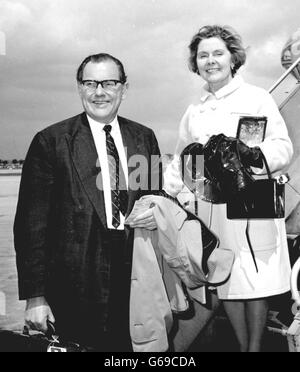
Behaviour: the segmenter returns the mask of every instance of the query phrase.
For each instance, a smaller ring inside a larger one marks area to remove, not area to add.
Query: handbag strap
[[[255,267],[257,274],[258,272],[258,268],[256,260],[254,251],[252,245],[250,237],[249,228],[250,230],[250,223],[249,219],[247,219],[247,223],[245,233],[247,241],[250,251]],[[271,175],[270,170],[268,164],[264,155],[261,150],[261,152],[262,158],[266,168],[268,175],[269,178],[271,178]],[[238,139],[236,142],[236,152],[239,159],[241,161],[240,157],[240,153],[238,147]]]
[[[247,220],[246,233],[246,237],[250,251],[255,267],[257,274],[258,272],[258,268],[256,260],[254,251],[252,245],[249,232],[250,226],[250,222],[248,218]]]
[[[261,150],[261,156],[267,172],[269,180],[270,179],[272,178],[272,177],[268,163],[265,156]]]
[[[202,233],[203,241],[203,248],[211,248],[213,245],[213,248],[217,248],[219,245],[219,239],[205,223],[200,217],[188,210],[182,205],[178,199],[168,194],[163,190],[159,193],[159,196],[165,197],[165,198],[170,200],[176,204],[179,207],[186,212],[187,216],[187,220],[197,220],[200,224]],[[207,244],[205,244],[206,239],[207,240]]]

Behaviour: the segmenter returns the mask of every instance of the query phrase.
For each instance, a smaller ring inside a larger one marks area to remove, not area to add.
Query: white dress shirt
[[[107,224],[108,228],[116,230],[112,224],[112,214],[111,191],[109,169],[106,146],[106,134],[103,129],[106,124],[97,122],[93,119],[87,115],[87,116],[92,133],[98,155],[102,178],[103,184],[103,189],[104,195]],[[126,183],[128,189],[128,170],[126,150],[124,146],[120,129],[117,117],[108,125],[112,125],[111,135],[113,138],[118,151],[121,163],[124,171]],[[120,212],[120,224],[117,230],[124,230],[124,224],[125,218]]]

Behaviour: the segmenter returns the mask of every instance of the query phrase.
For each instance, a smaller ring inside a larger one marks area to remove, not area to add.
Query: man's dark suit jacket
[[[14,227],[15,245],[17,260],[20,299],[45,296],[54,312],[54,316],[60,319],[71,338],[74,328],[74,336],[79,333],[96,338],[98,333],[104,329],[107,316],[107,305],[109,293],[108,284],[110,269],[110,252],[102,246],[109,246],[103,191],[99,190],[102,181],[97,152],[86,114],[82,114],[53,125],[38,133],[33,140],[28,152],[23,169],[17,210]],[[160,155],[158,144],[152,129],[118,116],[121,132],[128,159],[135,154],[143,155],[151,165],[151,155]],[[158,190],[161,175],[159,162],[152,162],[152,166],[144,170],[138,181],[143,185],[142,189],[151,184]],[[153,192],[145,190],[132,190],[129,183],[129,201],[127,214],[129,214],[136,200],[144,194]],[[128,262],[131,263],[132,231],[126,228]],[[129,165],[129,175],[140,167],[139,163]]]

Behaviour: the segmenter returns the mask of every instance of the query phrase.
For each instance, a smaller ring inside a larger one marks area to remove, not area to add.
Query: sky
[[[120,107],[121,115],[146,125],[155,131],[163,154],[172,153],[175,147],[180,120],[189,104],[197,102],[200,88],[204,83],[201,78],[189,71],[187,63],[189,42],[198,29],[207,24],[229,25],[238,31],[247,50],[247,63],[239,72],[248,82],[269,89],[284,72],[280,59],[282,48],[288,39],[300,26],[300,0],[216,0],[212,1],[204,0],[0,0],[0,159],[24,158],[31,141],[36,132],[50,125],[82,112],[75,79],[76,69],[86,56],[101,52],[107,52],[117,57],[124,63],[130,86],[127,98]]]

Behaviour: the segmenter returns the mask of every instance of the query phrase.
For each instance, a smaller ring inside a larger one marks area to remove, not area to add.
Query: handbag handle
[[[272,177],[269,166],[265,157],[265,156],[261,150],[261,156],[266,169],[267,173],[269,179],[272,179]]]
[[[270,169],[268,163],[264,154],[261,149],[260,151],[263,162],[264,165],[266,169],[267,173],[269,179],[272,179],[272,177]],[[240,140],[237,140],[236,145],[236,152],[239,160],[241,161],[240,154],[238,146],[238,141]]]

